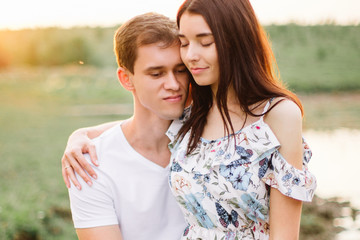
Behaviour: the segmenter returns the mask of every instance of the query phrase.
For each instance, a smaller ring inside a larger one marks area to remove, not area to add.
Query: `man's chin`
[[[182,116],[183,112],[184,111],[182,111],[177,113],[175,112],[171,114],[164,114],[163,117],[165,120],[174,120],[178,119]]]

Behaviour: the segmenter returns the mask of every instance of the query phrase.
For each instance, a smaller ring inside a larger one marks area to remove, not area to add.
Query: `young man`
[[[123,24],[117,31],[114,38],[114,48],[119,67],[117,74],[121,85],[127,90],[132,92],[134,103],[134,113],[131,118],[118,123],[93,140],[99,164],[95,169],[97,180],[87,184],[79,177],[82,187],[80,191],[75,187],[69,187],[69,193],[74,224],[80,240],[91,240],[104,239],[111,240],[126,239],[135,240],[149,239],[164,240],[179,239],[186,226],[183,216],[168,186],[168,178],[170,153],[167,146],[170,141],[165,134],[172,120],[181,117],[187,96],[188,84],[188,73],[180,58],[179,49],[179,42],[175,23],[161,15],[151,13],[138,16]],[[63,174],[74,174],[69,164],[69,158],[63,159]],[[88,154],[86,159],[90,162]]]

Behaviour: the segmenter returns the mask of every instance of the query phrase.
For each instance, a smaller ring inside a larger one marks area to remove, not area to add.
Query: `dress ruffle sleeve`
[[[279,190],[283,194],[292,198],[303,201],[308,202],[312,201],[317,184],[315,176],[308,170],[308,163],[311,157],[311,151],[303,138],[303,164],[302,171],[296,168],[287,162],[277,149],[273,154],[271,154],[268,160],[267,169],[264,176],[260,179],[268,185]]]
[[[173,120],[166,133],[167,136],[170,140],[170,142],[168,146],[171,152],[173,152],[174,147],[176,138],[178,133],[182,126],[185,121],[189,118],[191,111],[191,104],[189,107],[185,108],[183,113],[181,117],[178,119]]]

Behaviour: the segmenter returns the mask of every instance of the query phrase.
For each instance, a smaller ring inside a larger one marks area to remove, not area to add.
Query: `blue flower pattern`
[[[268,212],[268,208],[267,208],[261,204],[261,202],[257,200],[255,196],[256,194],[254,193],[250,194],[246,193],[241,196],[241,201],[240,199],[239,204],[242,209],[247,217],[253,221],[257,223],[258,223],[258,220],[262,220],[265,221],[267,217]]]
[[[276,188],[285,195],[303,201],[311,201],[316,187],[316,177],[308,171],[307,165],[311,156],[310,149],[304,139],[303,144],[304,157],[302,170],[296,169],[287,162],[278,151],[280,145],[269,126],[261,119],[229,137],[225,137],[214,141],[201,141],[193,153],[187,157],[182,154],[186,149],[188,141],[188,133],[181,142],[176,142],[175,138],[169,138],[172,140],[170,145],[172,154],[171,159],[172,166],[169,180],[172,191],[184,213],[185,218],[189,225],[182,239],[207,239],[211,240],[218,239],[238,240],[269,239],[269,191],[270,187]],[[177,132],[171,132],[171,126],[167,136],[175,136]],[[181,124],[179,121],[172,124]]]
[[[234,167],[234,164],[230,169],[229,166],[221,165],[220,166],[220,173],[227,181],[231,182],[232,186],[236,189],[246,191],[250,183],[250,179],[252,175],[252,173],[247,172],[245,168],[240,165],[241,166]]]
[[[187,194],[189,195],[185,195],[186,202],[185,203],[187,210],[193,214],[196,218],[200,226],[206,228],[213,228],[214,226],[211,220],[207,215],[206,211],[203,208],[199,201],[195,196],[194,194]]]

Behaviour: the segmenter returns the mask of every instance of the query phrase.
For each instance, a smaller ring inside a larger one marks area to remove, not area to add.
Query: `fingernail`
[[[96,175],[92,175],[93,178],[96,179],[97,179],[97,176]]]
[[[98,165],[99,165],[98,160],[95,160],[95,164]]]
[[[86,183],[90,186],[92,186],[92,182],[90,181],[89,181]]]
[[[76,186],[78,190],[81,190],[81,187],[78,185]]]

